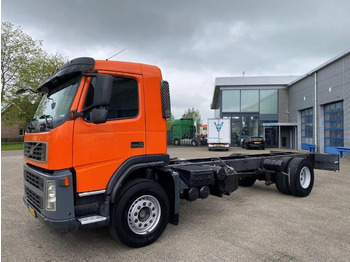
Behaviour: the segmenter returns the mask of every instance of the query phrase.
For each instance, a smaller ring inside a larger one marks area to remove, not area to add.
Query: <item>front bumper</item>
[[[35,210],[35,217],[43,224],[47,227],[54,230],[58,232],[65,233],[71,231],[77,231],[79,228],[80,223],[74,218],[68,219],[67,220],[63,219],[59,220],[55,220],[48,218],[43,215],[35,208],[29,203],[28,202],[25,196],[23,198],[24,203],[27,207],[29,210],[29,206]]]
[[[265,144],[248,144],[248,148],[265,148]]]
[[[38,219],[41,222],[50,228],[60,232],[75,231],[79,229],[79,222],[75,219],[74,205],[73,182],[71,171],[67,169],[51,172],[42,170],[26,164],[24,166],[24,195],[23,199],[26,206],[32,208],[32,212]],[[56,187],[56,211],[51,211],[46,209],[47,203],[47,180],[54,180]],[[67,186],[61,181],[68,177],[69,185]]]

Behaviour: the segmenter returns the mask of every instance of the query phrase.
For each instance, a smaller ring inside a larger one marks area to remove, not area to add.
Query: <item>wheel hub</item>
[[[148,234],[154,230],[158,224],[161,214],[161,208],[158,200],[154,197],[150,195],[145,195],[136,199],[131,205],[128,212],[128,223],[129,227],[135,234],[144,235]]]
[[[302,188],[307,189],[309,187],[311,180],[311,173],[308,167],[304,166],[300,172],[300,184]]]

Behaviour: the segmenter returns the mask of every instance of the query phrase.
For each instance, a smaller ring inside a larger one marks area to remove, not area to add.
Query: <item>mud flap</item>
[[[331,171],[338,171],[340,170],[339,159],[339,155],[321,154],[312,154],[312,155],[314,158],[312,162],[313,162],[313,165],[314,169],[328,170]]]

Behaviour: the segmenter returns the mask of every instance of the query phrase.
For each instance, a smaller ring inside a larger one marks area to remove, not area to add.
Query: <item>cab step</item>
[[[78,221],[82,224],[80,225],[85,225],[95,223],[101,222],[107,220],[107,217],[102,216],[98,215],[95,215],[91,216],[78,218]]]

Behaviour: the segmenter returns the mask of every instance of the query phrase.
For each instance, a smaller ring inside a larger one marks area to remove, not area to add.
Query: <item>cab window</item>
[[[138,84],[136,80],[137,79],[116,76],[114,78],[111,97],[110,104],[106,109],[108,110],[108,114],[107,121],[121,119],[134,118],[138,115],[139,111],[139,103]],[[93,78],[90,83],[88,91],[85,99],[84,108],[86,108],[92,105],[95,85],[96,83],[95,78]],[[85,121],[90,121],[90,112],[84,116]]]

